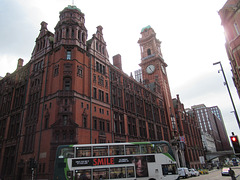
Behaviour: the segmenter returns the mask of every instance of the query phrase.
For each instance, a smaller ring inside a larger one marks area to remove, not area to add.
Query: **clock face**
[[[146,71],[148,74],[152,74],[155,70],[155,66],[153,65],[149,65],[148,67],[147,65]]]

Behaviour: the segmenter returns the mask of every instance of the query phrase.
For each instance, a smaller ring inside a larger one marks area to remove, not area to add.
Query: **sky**
[[[92,0],[74,0],[74,4],[85,14],[85,25],[88,31],[88,38],[89,40],[96,31],[96,27],[100,25],[103,27],[103,36],[107,44],[107,48],[110,62],[112,62],[112,57],[117,54],[120,54],[122,58],[122,67],[124,72],[129,75],[136,70],[140,69],[139,64],[141,61],[139,44],[137,42],[141,35],[140,33],[142,28],[150,25],[156,33],[156,37],[161,41],[161,48],[164,60],[168,65],[167,72],[172,98],[179,94],[181,101],[186,109],[194,105],[204,104],[208,107],[214,106],[218,106],[221,110],[228,135],[232,132],[240,136],[240,131],[235,117],[233,112],[233,107],[226,87],[224,83],[222,72],[218,73],[220,66],[218,65],[213,66],[213,63],[221,61],[237,111],[240,117],[240,100],[233,84],[231,70],[225,47],[225,41],[224,30],[218,12],[223,6],[227,0],[174,0],[170,1],[164,0]],[[24,65],[30,60],[36,39],[39,34],[41,26],[41,22],[44,21],[48,23],[48,30],[54,33],[54,29],[59,19],[59,12],[63,10],[66,6],[72,4],[72,0],[0,0],[0,72],[0,76],[4,77],[7,72],[11,73],[15,71],[17,66],[17,62],[19,58],[24,59]]]

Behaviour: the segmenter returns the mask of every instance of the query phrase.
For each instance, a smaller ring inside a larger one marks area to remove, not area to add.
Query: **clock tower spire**
[[[146,86],[151,87],[160,86],[160,93],[163,97],[165,108],[166,109],[169,122],[170,128],[173,133],[170,134],[174,135],[177,130],[176,128],[176,124],[174,114],[174,109],[171,95],[170,88],[166,71],[167,64],[165,62],[162,55],[161,48],[161,41],[160,41],[156,38],[156,34],[152,28],[150,27],[152,26],[148,26],[141,29],[141,35],[142,37],[138,40],[139,46],[140,44],[141,56],[141,63],[139,64],[142,70],[142,72],[143,82]],[[156,93],[158,93],[157,90]]]

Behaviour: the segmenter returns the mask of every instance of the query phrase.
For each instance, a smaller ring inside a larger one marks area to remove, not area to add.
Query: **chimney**
[[[46,22],[42,21],[41,24],[41,30],[39,31],[46,29],[47,29],[47,25],[48,25]]]
[[[21,68],[23,66],[23,62],[24,60],[20,58],[18,60],[17,69]]]
[[[118,54],[114,56],[113,57],[113,65],[117,67],[118,69],[122,70],[121,56],[122,55]]]

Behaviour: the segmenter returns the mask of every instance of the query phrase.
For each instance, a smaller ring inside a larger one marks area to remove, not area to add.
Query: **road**
[[[218,170],[214,170],[209,172],[209,174],[203,175],[197,176],[199,177],[192,177],[188,179],[190,180],[231,180],[231,177],[229,176],[223,176],[221,175],[221,171],[220,169]],[[233,167],[235,168],[231,168],[235,171],[236,176],[238,175],[240,175],[240,167]],[[237,179],[238,180],[240,180],[240,176],[238,176]]]

